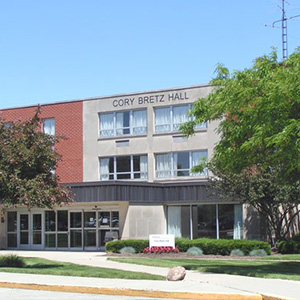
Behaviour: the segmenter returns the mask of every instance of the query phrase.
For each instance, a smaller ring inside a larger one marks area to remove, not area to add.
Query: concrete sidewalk
[[[116,295],[127,295],[145,297],[152,297],[158,299],[166,298],[179,299],[202,299],[209,300],[216,299],[220,300],[227,299],[233,300],[237,299],[241,300],[246,299],[300,299],[300,282],[275,279],[264,279],[248,277],[219,274],[211,274],[192,271],[187,271],[186,279],[177,282],[161,281],[111,279],[38,275],[7,273],[0,272],[0,287],[10,287],[59,291]],[[54,251],[0,251],[0,255],[11,254],[28,257],[39,257],[59,261],[70,262],[85,265],[148,273],[166,276],[168,269],[164,268],[151,267],[107,261],[107,257],[100,252],[76,252]]]

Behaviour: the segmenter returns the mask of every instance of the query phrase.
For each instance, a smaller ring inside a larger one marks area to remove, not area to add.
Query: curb
[[[144,290],[104,288],[86,287],[55,285],[32,284],[24,283],[18,283],[0,282],[0,288],[6,288],[25,289],[38,290],[59,292],[78,293],[94,294],[113,295],[123,296],[144,297],[154,298],[171,299],[179,299],[202,300],[282,300],[282,299],[271,297],[255,294],[251,295],[229,294],[191,293],[193,292],[172,292],[160,291]]]

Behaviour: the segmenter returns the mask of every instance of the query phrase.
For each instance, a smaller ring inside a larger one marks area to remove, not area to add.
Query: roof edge
[[[121,97],[125,96],[129,96],[145,94],[151,94],[161,92],[177,91],[189,89],[202,88],[209,87],[213,87],[213,85],[209,84],[201,84],[199,85],[195,85],[178,87],[162,89],[135,92],[118,94],[109,95],[84,98],[75,99],[71,100],[67,100],[54,102],[39,104],[39,103],[35,104],[22,106],[12,107],[0,109],[0,111],[10,110],[15,109],[20,109],[27,108],[36,107],[39,105],[42,107],[44,106],[55,105],[78,102],[82,102],[96,100],[108,99]]]

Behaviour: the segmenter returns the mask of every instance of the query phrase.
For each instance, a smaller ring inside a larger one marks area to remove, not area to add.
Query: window
[[[65,210],[59,210],[55,213],[54,211],[45,211],[44,225],[45,231],[44,239],[45,243],[45,248],[54,249],[72,248],[73,249],[96,249],[105,245],[104,241],[106,236],[111,234],[117,239],[119,235],[119,212],[114,210],[110,211],[103,211],[101,208],[101,211],[93,211],[93,210],[69,212]],[[17,247],[17,212],[8,212],[9,224],[7,227],[7,232],[11,247]],[[25,224],[24,231],[27,227],[25,222]],[[11,235],[15,233],[15,237]]]
[[[178,131],[181,124],[182,124],[192,119],[188,116],[190,110],[191,110],[193,105],[192,104],[188,104],[186,105],[174,106],[158,108],[155,109],[155,132],[159,132]],[[203,128],[207,128],[207,123],[196,124],[195,129]]]
[[[130,111],[117,112],[107,113],[103,113],[99,114],[100,130],[100,136],[103,137],[117,136],[126,135],[130,135],[147,134],[147,110],[138,110],[134,111],[130,110]]]
[[[104,158],[100,158],[100,180],[103,181],[107,180],[138,179],[146,179],[148,176],[148,168],[147,155],[132,155],[128,156],[124,156]]]
[[[242,239],[244,234],[243,231],[243,216],[242,212],[243,208],[241,204],[201,204],[197,205],[167,206],[167,230],[168,234],[173,234],[178,238],[182,237],[191,239],[202,238],[229,239]]]
[[[8,212],[7,215],[7,247],[9,248],[13,248],[17,247],[17,212]]]
[[[45,133],[49,135],[53,135],[54,137],[55,133],[55,119],[53,118],[46,118],[48,119],[43,119],[42,124],[42,129],[43,133]]]
[[[8,129],[12,127],[13,123],[14,122],[6,122],[5,124],[4,122],[4,126],[3,124],[4,129]]]
[[[182,177],[183,176],[207,176],[209,172],[205,169],[203,173],[191,173],[190,171],[194,166],[198,165],[202,158],[207,158],[207,150],[202,150],[200,151],[185,152],[165,153],[156,155],[156,177],[159,178]]]
[[[42,119],[42,129],[43,133],[53,136],[55,135],[55,119],[53,118]],[[51,168],[50,172],[54,175],[55,175],[55,169]],[[54,146],[52,148],[54,151]]]

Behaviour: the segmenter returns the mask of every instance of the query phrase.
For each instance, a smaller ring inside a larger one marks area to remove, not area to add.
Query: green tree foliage
[[[23,122],[13,122],[8,125],[4,120],[0,119],[0,199],[2,207],[11,207],[21,205],[26,205],[29,209],[33,207],[43,207],[52,208],[63,203],[68,203],[72,200],[72,196],[68,188],[61,186],[58,182],[58,178],[52,172],[55,168],[60,157],[54,148],[54,144],[58,142],[59,138],[48,135],[40,131],[41,125],[41,121],[39,117],[39,108],[34,117],[27,121]]]
[[[275,50],[270,54],[256,59],[250,68],[230,73],[224,66],[219,65],[216,70],[216,77],[210,82],[216,87],[214,92],[195,103],[193,110],[194,120],[185,124],[181,128],[186,135],[193,135],[193,126],[197,123],[216,120],[220,121],[217,131],[221,139],[215,147],[213,156],[209,162],[200,164],[195,170],[199,171],[206,166],[218,176],[218,186],[224,194],[233,192],[238,194],[244,202],[248,202],[258,208],[267,218],[271,223],[271,215],[278,214],[280,205],[286,204],[295,206],[299,203],[300,169],[300,50],[298,49],[285,61],[279,64]],[[270,224],[279,239],[279,228],[283,223],[278,220],[277,225]]]
[[[217,176],[210,179],[211,187],[210,191],[212,195],[217,195],[223,199],[228,201],[239,200],[250,204],[258,210],[266,223],[268,236],[272,238],[272,244],[275,245],[278,241],[288,237],[294,230],[294,223],[295,219],[299,214],[298,205],[300,201],[300,181],[298,180],[292,184],[279,181],[281,171],[274,168],[261,168],[258,164],[254,167],[245,169],[237,174],[230,172],[221,172],[210,163],[211,171]]]

